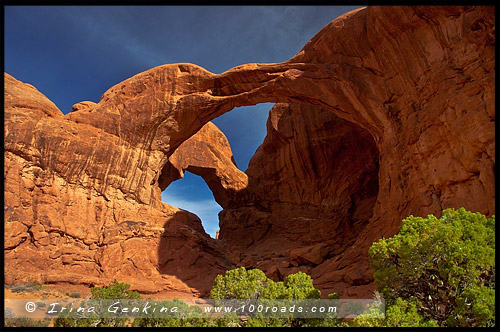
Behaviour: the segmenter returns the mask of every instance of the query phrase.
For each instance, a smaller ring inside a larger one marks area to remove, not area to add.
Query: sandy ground
[[[37,299],[41,300],[48,299],[66,299],[71,298],[65,291],[61,289],[57,289],[46,285],[43,285],[40,289],[35,291],[29,292],[13,292],[11,289],[4,287],[4,299],[5,307],[8,307],[8,303],[10,299],[31,299],[35,300]],[[11,311],[17,316],[22,316],[26,314],[21,308],[17,308]],[[52,320],[48,326],[51,327],[53,326]],[[90,290],[88,292],[90,295]],[[68,293],[71,294],[71,292]]]
[[[8,287],[4,287],[4,302],[6,307],[8,307],[9,300],[22,299],[41,300],[39,301],[50,299],[74,299],[75,293],[79,293],[80,294],[79,298],[90,298],[91,292],[90,288],[82,287],[81,285],[61,284],[51,284],[49,285],[41,285],[38,290],[33,289],[20,292],[13,292],[11,289],[14,285]],[[196,294],[184,292],[169,291],[155,294],[141,294],[141,298],[148,298],[158,300],[163,300],[176,298],[183,299],[192,299],[197,298]],[[21,308],[17,308],[12,312],[17,316],[22,316],[27,313]],[[53,322],[51,321],[48,327],[53,327]]]

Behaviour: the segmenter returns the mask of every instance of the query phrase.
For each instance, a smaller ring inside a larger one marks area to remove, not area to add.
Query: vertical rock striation
[[[219,239],[227,244],[233,264],[259,268],[267,272],[270,277],[278,279],[300,270],[309,274],[314,273],[319,265],[331,265],[332,261],[353,244],[370,219],[378,195],[378,151],[372,137],[366,131],[336,116],[331,112],[320,107],[304,104],[277,104],[271,109],[267,125],[268,135],[251,160],[247,171],[249,184],[247,189],[240,192],[221,214]],[[366,272],[361,278],[366,285],[373,281]]]

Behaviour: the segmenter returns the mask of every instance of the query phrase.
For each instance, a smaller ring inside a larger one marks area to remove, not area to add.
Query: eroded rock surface
[[[402,219],[409,215],[439,214],[443,208],[460,207],[490,215],[495,213],[495,109],[494,105],[495,33],[494,7],[383,7],[362,8],[337,18],[320,31],[294,58],[280,64],[246,64],[217,75],[191,64],[168,64],[140,73],[108,89],[98,103],[78,103],[70,114],[63,115],[50,101],[32,87],[5,75],[5,276],[8,283],[31,279],[47,282],[71,282],[79,284],[104,284],[114,276],[145,292],[164,290],[201,294],[208,290],[214,275],[237,264],[264,269],[273,279],[298,270],[310,272],[324,295],[333,290],[345,296],[367,297],[374,288],[366,251],[373,241],[396,233]],[[236,170],[224,142],[189,141],[197,132],[210,138],[223,137],[205,125],[214,118],[238,106],[277,102],[268,122],[268,137],[253,159],[246,175]],[[196,216],[161,202],[161,191],[188,169],[203,176],[224,208],[219,241],[208,238]],[[191,155],[181,150],[184,143],[197,151]]]
[[[228,268],[217,242],[206,234],[198,217],[193,214],[168,205],[159,200],[150,205],[139,202],[135,196],[128,194],[112,183],[127,183],[127,178],[142,171],[135,166],[148,159],[153,160],[157,156],[145,154],[143,150],[120,142],[119,138],[89,125],[75,123],[62,114],[49,100],[29,84],[24,84],[5,74],[5,256],[5,276],[8,283],[36,280],[47,283],[67,283],[89,285],[105,285],[115,279],[132,284],[133,288],[145,293],[171,292],[185,296],[197,295],[211,286],[211,279]],[[226,138],[213,124],[208,123],[199,133],[186,141],[187,147],[209,145],[218,152],[218,157],[231,159],[232,155]],[[92,112],[93,103],[78,104],[74,109]],[[176,156],[189,155],[182,146],[177,149]],[[204,156],[207,167],[214,163],[210,156]],[[175,157],[173,163],[183,162],[181,157]],[[217,141],[207,141],[207,137],[216,137]]]
[[[237,168],[230,146],[225,136],[213,123],[209,122],[204,126],[193,136],[187,140],[170,156],[169,160],[162,170],[162,175],[159,179],[160,188],[163,190],[172,182],[183,177],[184,169],[203,178],[213,193],[215,199],[222,207],[226,207],[234,194],[248,186],[248,176]]]
[[[267,136],[251,160],[247,171],[249,184],[247,190],[242,190],[221,214],[221,220],[219,238],[229,246],[230,256],[234,264],[260,268],[279,279],[300,269],[310,274],[322,263],[329,264],[352,244],[371,218],[378,192],[378,151],[372,137],[364,130],[336,116],[331,112],[320,107],[304,104],[277,104],[271,110],[267,125]],[[368,275],[364,279],[365,285],[372,281]]]

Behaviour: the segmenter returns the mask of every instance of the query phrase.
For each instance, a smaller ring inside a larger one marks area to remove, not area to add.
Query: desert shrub
[[[83,315],[75,312],[64,312],[54,319],[54,327],[120,327],[127,326],[128,319],[124,317],[120,319],[119,315],[115,315],[103,313],[92,313],[87,315]],[[118,283],[115,279],[109,286],[101,287],[95,287],[91,288],[91,300],[125,299],[127,300],[140,299],[141,297],[137,291],[129,291],[130,285],[123,283]],[[80,305],[84,307],[84,302]]]
[[[136,291],[129,291],[130,285],[125,283],[118,283],[115,279],[109,286],[103,287],[91,287],[91,298],[94,299],[139,299],[141,298],[140,294]]]
[[[50,323],[50,319],[34,319],[22,316],[18,316],[20,317],[10,318],[6,318],[3,324],[7,327],[47,327]]]
[[[196,305],[191,306],[179,299],[158,302],[157,307],[176,308],[175,312],[166,312],[155,311],[145,318],[135,318],[132,324],[133,327],[212,327],[217,326],[215,321],[203,315],[202,309]]]
[[[263,271],[256,269],[252,269],[248,270],[242,267],[227,271],[224,275],[219,275],[215,278],[210,295],[210,299],[256,299],[260,298],[267,299],[319,299],[321,295],[320,291],[314,287],[310,276],[302,272],[298,272],[287,276],[283,282],[276,282],[266,276]]]
[[[311,277],[302,272],[290,275],[282,282],[275,282],[265,276],[264,272],[258,269],[247,269],[242,267],[227,271],[223,275],[218,275],[215,279],[210,294],[210,298],[216,301],[217,306],[217,300],[241,300],[245,299],[252,300],[280,299],[285,300],[316,299],[320,299],[320,291],[314,288]],[[239,326],[254,327],[328,326],[339,326],[340,319],[328,319],[308,318],[300,319],[284,317],[261,317],[257,314],[253,317],[239,317],[233,312],[220,318],[214,318],[203,313],[200,307],[188,305],[182,301],[174,299],[173,301],[166,301],[159,304],[168,308],[174,305],[178,308],[178,313],[173,317],[155,313],[151,317],[135,319],[132,325],[139,327],[235,327]],[[331,298],[338,298],[337,294],[332,294]]]
[[[296,300],[319,299],[321,295],[320,291],[314,287],[310,276],[302,272],[300,272],[287,276],[283,282],[276,282],[266,277],[263,271],[256,269],[252,269],[248,270],[243,267],[227,271],[224,275],[219,275],[215,278],[210,295],[210,299],[258,299],[265,303],[265,300],[280,299]],[[290,327],[313,326],[336,326],[340,323],[340,319],[332,318],[325,319],[315,318],[291,318],[286,315],[276,315],[276,317],[263,317],[256,313],[255,317],[251,317],[244,321],[240,321],[240,326],[257,327]],[[331,294],[330,298],[339,298],[335,294]],[[289,301],[290,305],[295,302]]]
[[[13,312],[11,308],[4,308],[4,326],[7,327],[47,327],[50,323],[50,319],[34,319],[23,316],[16,316],[14,312]]]
[[[42,287],[42,284],[34,281],[33,282],[29,282],[25,284],[16,284],[11,286],[10,289],[12,292],[19,293],[31,292],[35,292],[39,291]]]
[[[243,267],[227,271],[226,271],[224,275],[217,275],[214,281],[210,294],[210,299],[253,299],[261,297],[264,292],[267,296],[271,296],[271,293],[275,291],[274,282],[268,278],[266,276],[263,271],[258,269],[248,270]]]
[[[81,297],[81,293],[79,292],[71,292],[73,293],[69,293],[68,296],[72,298],[79,298]]]
[[[431,215],[425,218],[411,216],[403,220],[399,233],[388,239],[382,239],[374,243],[369,251],[376,284],[386,301],[387,314],[382,326],[427,326],[431,325],[448,326],[493,326],[495,322],[495,217],[487,218],[482,214],[469,212],[462,208],[457,210],[451,209],[444,210],[441,219]]]
[[[373,306],[367,313],[358,316],[350,321],[343,323],[343,326],[354,327],[438,327],[437,322],[433,320],[425,319],[418,313],[417,308],[421,305],[415,301],[409,302],[398,297],[395,302],[386,309],[385,314],[381,311],[377,305]],[[376,292],[375,298],[381,300],[382,298],[380,294]]]

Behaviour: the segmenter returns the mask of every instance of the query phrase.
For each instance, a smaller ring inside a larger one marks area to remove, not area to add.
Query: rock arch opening
[[[262,144],[266,134],[266,124],[269,114],[270,109],[273,107],[274,103],[261,103],[256,105],[236,107],[232,110],[216,118],[212,121],[226,136],[230,144],[237,167],[244,172],[248,167],[250,160],[255,153],[258,147]]]
[[[225,201],[220,192],[225,190],[220,182],[225,178],[231,177],[237,174],[244,178],[243,174],[237,169],[246,169],[252,156],[257,149],[262,143],[266,134],[265,124],[270,110],[273,104],[269,103],[263,103],[257,105],[236,107],[230,112],[224,114],[213,121],[217,126],[209,125],[181,146],[164,168],[160,177],[160,184],[162,191],[161,197],[163,202],[193,213],[199,217],[206,232],[213,238],[217,238],[219,227],[218,213],[223,209],[214,198],[214,192],[218,192],[219,201]],[[192,159],[193,147],[200,148],[204,151]],[[239,123],[245,123],[245,131],[238,127]],[[233,174],[224,174],[230,168]]]
[[[169,185],[162,193],[162,201],[168,204],[193,213],[200,218],[203,227],[206,233],[212,238],[216,238],[219,227],[218,213],[223,209],[215,200],[212,192],[202,178],[186,170],[182,179],[177,180]]]

